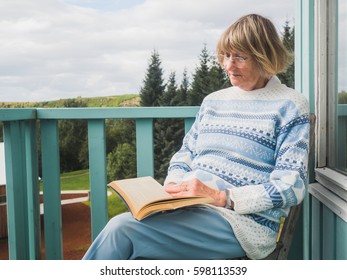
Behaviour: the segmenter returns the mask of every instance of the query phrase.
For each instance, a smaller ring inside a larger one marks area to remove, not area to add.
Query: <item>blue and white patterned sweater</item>
[[[184,138],[182,148],[171,158],[168,174],[165,182],[177,182],[197,178],[211,188],[222,190],[230,189],[231,197],[235,204],[234,210],[211,206],[227,219],[234,231],[235,235],[248,256],[253,259],[259,259],[265,257],[274,250],[281,216],[286,217],[290,207],[299,203],[303,200],[306,191],[309,142],[309,108],[308,103],[304,96],[280,83],[279,79],[275,76],[270,79],[265,88],[252,91],[245,91],[236,87],[232,87],[215,92],[207,96],[203,102],[191,129]]]

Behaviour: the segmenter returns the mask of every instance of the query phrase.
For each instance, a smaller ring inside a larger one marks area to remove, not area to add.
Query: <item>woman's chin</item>
[[[240,87],[239,86],[241,85],[240,81],[237,80],[239,79],[231,78],[229,79],[232,86]]]

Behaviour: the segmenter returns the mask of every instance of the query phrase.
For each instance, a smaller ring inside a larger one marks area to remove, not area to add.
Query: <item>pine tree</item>
[[[201,105],[202,99],[210,93],[209,82],[209,68],[210,56],[206,47],[206,45],[204,45],[204,47],[200,55],[200,63],[196,70],[195,74],[193,76],[192,88],[191,89],[188,93],[188,105],[194,106],[198,106]]]
[[[228,77],[225,72],[222,68],[217,61],[215,57],[211,57],[212,64],[209,71],[209,91],[210,93],[227,87],[230,87],[230,82]]]
[[[183,74],[183,76],[181,84],[178,90],[177,89],[177,94],[173,101],[176,107],[177,106],[184,106],[188,105],[188,101],[187,99],[189,88],[189,80],[187,70],[185,67]]]
[[[182,141],[185,134],[184,123],[184,119],[160,119],[161,130],[157,129],[159,131],[160,138],[162,139],[160,143],[165,143],[159,149],[159,144],[157,150],[159,154],[157,158],[160,163],[156,169],[159,181],[163,181],[167,174],[167,170],[169,165],[170,160],[173,154],[179,150],[182,144]],[[171,75],[166,89],[165,96],[165,100],[169,100],[171,101],[161,104],[164,106],[168,105],[175,106],[187,106],[187,96],[189,88],[189,81],[187,71],[188,70],[184,69],[183,76],[181,84],[179,88],[177,88],[175,75],[173,72]]]
[[[158,119],[155,123],[154,151],[155,153],[155,177],[158,181],[163,182],[167,174],[167,170],[170,160],[172,156],[179,148],[181,144],[183,137],[183,120],[171,119]],[[166,89],[160,101],[160,106],[176,106],[178,101],[177,97],[178,91],[176,81],[176,76],[174,72],[172,72],[169,77]]]
[[[166,90],[164,92],[161,96],[159,100],[159,105],[162,106],[174,106],[176,95],[177,97],[177,91],[176,76],[175,72],[172,72],[169,77],[169,78],[168,82],[166,86]]]
[[[153,107],[154,106],[163,106],[163,103],[166,101],[164,95],[165,86],[163,78],[163,71],[161,67],[161,62],[159,54],[155,49],[151,56],[149,65],[146,74],[144,81],[144,85],[141,89],[140,93],[141,99],[141,106]],[[160,120],[154,120],[154,150],[155,178],[159,179],[158,174],[162,160],[158,157],[160,157],[160,150],[162,146],[161,142],[163,138],[161,128]]]
[[[144,82],[144,86],[140,89],[141,102],[141,106],[159,106],[159,101],[164,91],[165,87],[163,77],[163,71],[161,67],[161,62],[159,54],[155,49],[151,56],[149,65],[146,74]]]
[[[295,27],[291,28],[288,21],[285,22],[284,31],[282,37],[282,41],[284,45],[289,51],[294,52],[294,40],[295,42],[294,33],[294,28]],[[295,75],[294,70],[294,60],[293,62],[288,68],[286,72],[278,74],[278,76],[282,83],[286,84],[289,87],[294,88],[295,84],[294,83],[294,79]]]

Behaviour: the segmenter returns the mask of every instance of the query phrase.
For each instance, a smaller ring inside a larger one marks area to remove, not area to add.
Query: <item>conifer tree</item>
[[[289,22],[290,21],[286,21],[285,24],[283,33],[282,37],[282,41],[284,45],[289,51],[294,52],[294,40],[295,42],[294,33],[294,27],[292,28],[290,27]],[[290,65],[285,73],[282,73],[278,74],[278,76],[282,83],[286,84],[289,87],[294,88],[295,84],[294,83],[295,74],[294,71],[294,60],[291,65]]]
[[[184,125],[184,119],[162,119],[157,122],[159,122],[161,127],[156,127],[157,132],[158,130],[160,140],[156,144],[156,150],[158,154],[157,158],[160,163],[156,168],[157,172],[157,178],[162,182],[166,176],[170,160],[173,154],[179,150],[182,144],[182,141],[185,134]],[[178,89],[176,83],[175,72],[170,75],[166,90],[164,94],[165,98],[162,100],[162,106],[187,106],[187,96],[189,88],[189,81],[187,71],[187,69],[184,69],[183,76],[181,84]],[[160,147],[160,143],[164,143],[165,144]],[[170,102],[163,102],[165,100]]]
[[[188,98],[189,84],[189,80],[187,70],[185,67],[183,74],[183,77],[179,89],[177,90],[177,94],[174,100],[175,107],[176,106],[184,106],[188,105],[188,101],[187,96]]]
[[[155,178],[161,182],[163,182],[167,174],[167,170],[170,160],[172,156],[179,148],[181,144],[183,136],[183,120],[171,119],[158,119],[155,123],[154,151],[155,151]],[[175,72],[172,72],[169,77],[166,89],[164,93],[160,99],[160,106],[177,106],[177,97],[178,91],[176,81],[176,77]]]
[[[212,64],[209,71],[209,92],[211,93],[218,90],[228,87],[230,87],[230,82],[226,73],[222,68],[217,61],[215,57],[211,57]]]
[[[210,93],[209,82],[209,65],[210,59],[211,59],[206,46],[205,44],[203,48],[199,58],[200,62],[199,66],[196,68],[196,72],[193,76],[193,80],[191,89],[188,94],[188,105],[194,106],[198,106],[202,104],[201,103],[204,97]]]
[[[159,106],[159,102],[160,98],[164,91],[165,87],[163,77],[163,71],[161,67],[161,62],[159,54],[155,49],[151,56],[149,65],[146,74],[144,81],[144,84],[140,91],[141,101],[141,106]]]
[[[160,106],[174,106],[177,104],[174,104],[176,100],[177,95],[177,91],[176,76],[175,72],[172,72],[169,77],[168,82],[166,86],[166,88],[162,95],[160,96],[159,103]]]

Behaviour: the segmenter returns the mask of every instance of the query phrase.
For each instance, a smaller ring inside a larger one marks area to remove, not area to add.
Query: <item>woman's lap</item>
[[[164,212],[155,214],[140,221],[135,220],[130,213],[125,213],[111,219],[104,229],[95,240],[83,259],[223,259],[239,257],[245,254],[234,235],[232,229],[227,221],[221,216],[210,208],[204,207],[190,207],[172,211]]]

